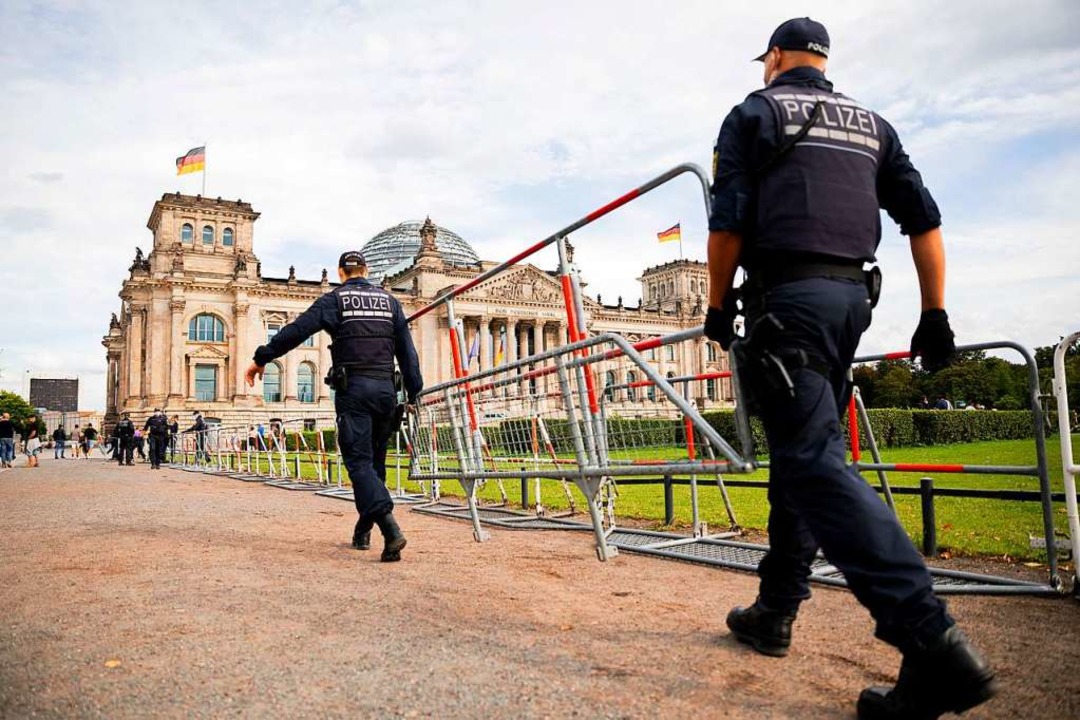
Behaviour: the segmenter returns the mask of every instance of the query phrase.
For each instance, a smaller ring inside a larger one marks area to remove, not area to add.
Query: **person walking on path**
[[[153,414],[149,417],[144,425],[143,431],[148,436],[151,469],[159,469],[164,457],[169,432],[167,420],[160,409],[155,409]]]
[[[138,456],[143,462],[147,462],[147,457],[144,451],[145,441],[144,433],[140,429],[136,428],[134,435],[134,447]]]
[[[195,459],[197,464],[204,462],[209,461],[209,456],[207,452],[207,425],[200,411],[195,411],[193,425],[185,432],[194,433],[195,445]]]
[[[173,415],[168,426],[168,439],[170,455],[170,463],[175,463],[175,458],[177,447],[179,432],[179,420],[177,415]]]
[[[98,431],[93,426],[92,422],[89,422],[83,433],[85,442],[84,444],[85,458],[89,460],[90,458],[91,451],[96,447],[98,438]]]
[[[402,373],[409,402],[414,403],[423,386],[419,363],[402,307],[393,294],[367,281],[368,267],[362,253],[351,251],[342,254],[337,265],[342,285],[325,294],[295,320],[284,327],[265,345],[258,348],[246,373],[249,387],[262,376],[266,364],[290,351],[318,331],[324,330],[334,339],[331,347],[333,366],[328,380],[336,390],[335,403],[340,451],[353,486],[355,503],[359,517],[353,531],[353,546],[360,550],[370,548],[370,532],[377,524],[384,538],[383,562],[398,561],[407,542],[393,516],[393,501],[375,466],[377,448],[384,447],[395,428],[393,424],[397,400],[393,380],[395,358]]]
[[[117,424],[115,431],[118,452],[117,457],[119,464],[131,466],[134,464],[133,457],[135,434],[135,428],[134,424],[130,418],[130,414],[125,412],[120,420]]]
[[[859,697],[856,709],[859,720],[926,719],[985,703],[997,691],[994,673],[957,626],[934,591],[927,567],[897,519],[865,480],[847,464],[840,420],[852,391],[847,376],[862,333],[868,328],[880,286],[880,270],[862,268],[873,261],[881,235],[879,207],[886,210],[908,237],[921,291],[922,313],[911,344],[911,357],[921,356],[924,369],[933,372],[949,365],[956,350],[944,303],[945,267],[940,212],[891,126],[879,115],[835,91],[825,75],[830,40],[822,24],[799,17],[779,25],[762,56],[766,88],[753,93],[725,117],[716,143],[708,244],[710,287],[705,335],[734,352],[751,403],[763,422],[770,451],[768,552],[759,565],[760,592],[753,606],[731,610],[726,622],[736,639],[767,655],[786,655],[798,607],[811,596],[808,581],[818,548],[842,572],[854,594],[876,620],[876,636],[899,649],[903,657],[896,687],[868,687]],[[732,287],[738,266],[748,273],[741,290],[747,333],[735,342],[734,321],[739,312]]]
[[[11,419],[10,413],[5,412],[0,417],[0,467],[5,468],[12,468],[15,455],[15,429],[14,424]]]
[[[38,425],[36,415],[30,415],[25,422],[22,437],[24,453],[27,458],[27,467],[31,468],[35,468],[39,466],[38,457],[41,447],[41,443],[38,433]]]
[[[58,426],[54,431],[52,435],[54,443],[54,459],[63,459],[65,456],[66,441],[67,437],[65,432],[62,426]]]

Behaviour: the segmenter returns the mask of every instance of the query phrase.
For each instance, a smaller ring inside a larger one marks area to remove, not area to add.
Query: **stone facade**
[[[333,403],[329,388],[322,381],[330,365],[329,337],[324,333],[277,361],[278,394],[265,387],[248,388],[242,378],[256,347],[333,287],[325,270],[318,281],[298,280],[291,268],[288,279],[263,277],[253,246],[253,226],[259,215],[245,202],[166,193],[154,206],[147,225],[153,236],[153,248],[145,257],[139,249],[120,292],[121,308],[103,341],[108,361],[106,424],[111,424],[124,410],[140,421],[157,406],[186,420],[195,409],[229,424],[266,419],[332,421]],[[467,349],[478,341],[479,353],[470,365],[472,371],[492,367],[501,350],[507,361],[566,343],[567,328],[560,284],[554,274],[525,263],[469,290],[455,301],[457,317],[465,323]],[[635,342],[701,324],[707,277],[702,263],[680,260],[646,270],[640,279],[644,301],[633,307],[584,299],[589,332],[618,332]],[[436,227],[428,221],[420,230],[421,244],[410,267],[382,280],[411,314],[451,287],[472,279],[495,263],[456,265],[445,262],[434,242]],[[427,385],[449,380],[452,374],[445,307],[417,319],[412,329]],[[664,375],[696,374],[726,369],[726,359],[715,344],[702,340],[651,351],[645,355]],[[730,403],[730,385],[726,382],[695,383],[691,396],[706,408]],[[616,384],[627,382],[625,362],[598,366],[601,376]],[[621,392],[611,399],[632,414],[634,402],[647,402],[645,394]]]

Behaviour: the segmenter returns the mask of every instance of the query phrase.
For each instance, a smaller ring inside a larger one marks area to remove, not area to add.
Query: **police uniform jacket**
[[[408,398],[411,403],[424,388],[418,359],[400,302],[387,291],[362,278],[352,278],[320,298],[295,320],[284,327],[265,345],[259,347],[254,354],[254,363],[262,366],[300,345],[304,340],[320,330],[326,331],[333,339],[331,350],[334,365],[348,368],[348,373],[391,381],[396,358]]]
[[[797,258],[833,260],[854,264],[873,261],[881,235],[879,208],[886,210],[907,236],[932,230],[941,224],[940,211],[902,147],[895,130],[882,117],[853,100],[833,91],[833,86],[818,69],[804,66],[780,74],[767,88],[752,93],[724,119],[714,150],[714,181],[711,191],[710,230],[736,232],[744,238],[742,265],[749,269]]]

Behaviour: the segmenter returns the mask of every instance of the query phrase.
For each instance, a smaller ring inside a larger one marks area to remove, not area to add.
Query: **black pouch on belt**
[[[882,285],[882,274],[879,266],[874,266],[864,272],[864,279],[868,292],[871,308],[875,308],[879,301]]]

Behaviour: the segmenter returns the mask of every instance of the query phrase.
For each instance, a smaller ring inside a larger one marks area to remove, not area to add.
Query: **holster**
[[[875,308],[880,298],[883,277],[879,266],[875,265],[868,270],[864,271],[864,279],[868,292],[871,308]]]
[[[323,382],[336,391],[334,392],[342,392],[346,389],[348,377],[347,368],[340,366],[332,366]]]
[[[782,335],[785,329],[781,321],[769,312],[755,322],[746,337],[735,341],[732,348],[742,381],[741,388],[750,414],[759,414],[765,405],[794,398],[796,393],[793,377],[794,372],[801,369],[810,369],[828,378],[829,370],[827,363],[803,349],[785,346]]]

